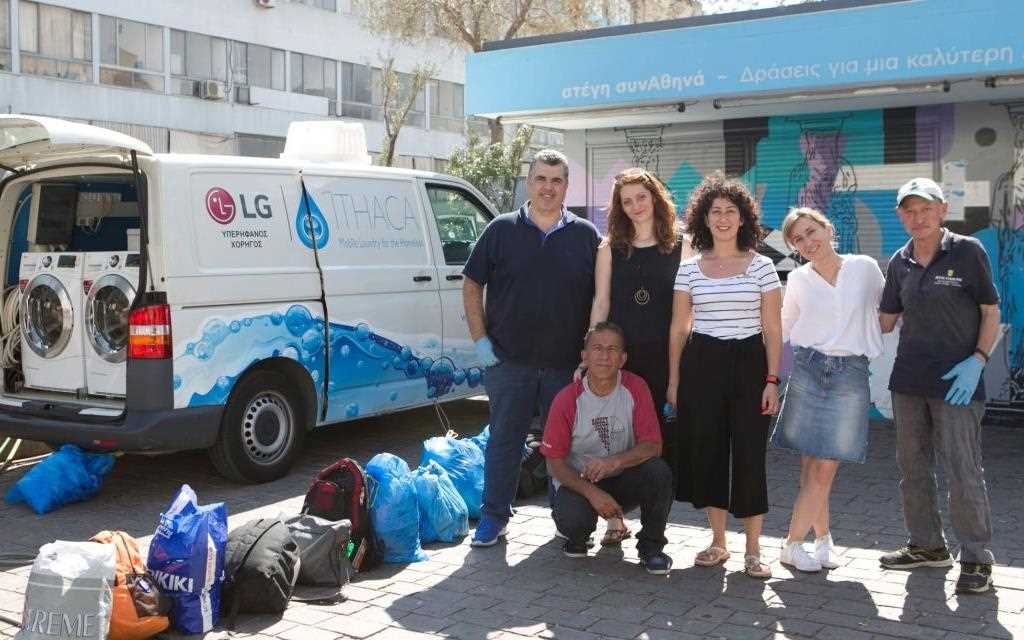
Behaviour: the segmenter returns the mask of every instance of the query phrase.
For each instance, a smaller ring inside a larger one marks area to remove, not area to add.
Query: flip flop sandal
[[[696,555],[695,562],[696,566],[711,567],[722,564],[729,559],[730,553],[724,548],[716,546],[710,546]]]
[[[746,554],[744,558],[744,573],[750,577],[758,579],[766,579],[771,577],[772,573],[769,566],[761,562],[759,555],[750,554]]]
[[[624,528],[611,528],[606,530],[601,541],[601,546],[613,546],[621,544],[622,541],[631,537],[631,533],[628,528],[622,527]]]

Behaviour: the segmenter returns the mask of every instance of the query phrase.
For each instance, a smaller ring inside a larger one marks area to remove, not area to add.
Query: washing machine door
[[[129,336],[128,313],[136,293],[134,286],[124,277],[118,274],[106,274],[94,281],[91,287],[86,301],[85,316],[85,333],[93,350],[107,362],[120,363],[126,360],[126,349]]]
[[[39,274],[29,282],[22,294],[22,328],[25,341],[33,352],[44,358],[54,358],[62,353],[71,338],[74,327],[74,317],[71,299],[65,286],[55,276],[48,274]]]

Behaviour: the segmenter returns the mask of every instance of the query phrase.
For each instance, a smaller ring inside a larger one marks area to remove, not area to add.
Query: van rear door
[[[151,147],[142,142],[129,136],[94,126],[45,117],[17,115],[0,115],[0,169],[18,173],[37,168],[73,162],[106,162],[127,164],[133,150],[139,155],[152,155]]]
[[[416,182],[412,178],[371,173],[364,175],[334,176],[306,173],[303,177],[309,225],[299,237],[307,246],[315,247],[322,276],[329,321],[328,338],[328,386],[327,421],[344,420],[428,403],[440,393],[430,370],[442,357],[441,308],[437,272]]]

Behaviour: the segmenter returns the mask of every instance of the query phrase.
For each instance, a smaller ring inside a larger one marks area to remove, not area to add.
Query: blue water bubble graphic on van
[[[374,332],[366,322],[349,325],[332,322],[328,325],[303,305],[291,305],[282,313],[277,311],[252,316],[209,320],[175,360],[175,393],[179,404],[193,406],[223,404],[240,376],[252,365],[269,358],[282,357],[294,360],[306,369],[314,383],[320,402],[326,403],[328,419],[348,419],[380,413],[442,397],[461,385],[476,387],[482,380],[482,372],[476,368],[462,368],[446,355],[436,358],[418,355],[412,346],[401,344]],[[428,336],[421,342],[422,348],[441,344],[436,337]]]
[[[300,201],[300,205],[295,218],[295,227],[297,235],[302,244],[309,248],[324,249],[329,239],[329,228],[327,220],[311,196],[306,193]]]

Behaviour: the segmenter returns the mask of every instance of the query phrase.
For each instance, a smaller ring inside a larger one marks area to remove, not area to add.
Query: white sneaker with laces
[[[815,540],[815,557],[823,568],[834,569],[840,566],[838,553],[835,549],[831,534],[829,533]]]
[[[780,562],[801,572],[810,573],[815,573],[821,571],[822,567],[821,563],[815,558],[808,553],[800,542],[785,544],[781,551]]]

